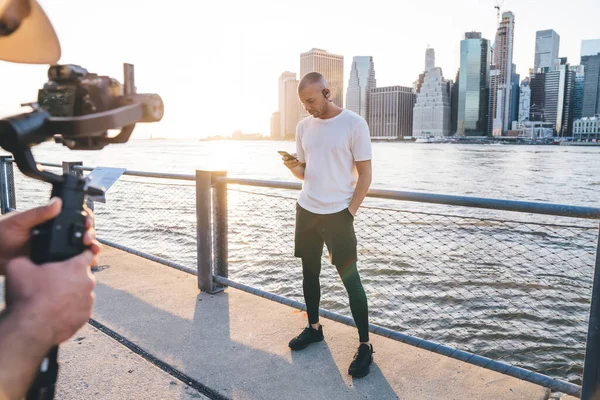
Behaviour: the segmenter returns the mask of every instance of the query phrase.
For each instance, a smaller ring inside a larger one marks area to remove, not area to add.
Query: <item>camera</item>
[[[89,73],[86,69],[76,65],[56,65],[50,67],[48,71],[48,81],[38,93],[38,105],[54,117],[69,117],[86,115],[109,110],[119,106],[119,99],[123,94],[122,85],[116,80],[106,76],[100,76],[94,73]]]
[[[164,112],[162,100],[157,94],[137,94],[134,84],[133,64],[124,64],[124,84],[113,78],[92,73],[77,64],[52,65],[48,71],[48,80],[38,92],[36,108],[47,112],[53,120],[57,131],[54,137],[55,142],[60,143],[72,149],[85,150],[98,150],[110,143],[126,143],[134,127],[126,124],[126,120],[135,120],[135,122],[158,122],[162,117]],[[110,110],[126,110],[127,106],[142,104],[141,115],[139,109],[135,116],[130,112],[130,118],[116,120]],[[106,125],[124,128],[118,136],[109,137]],[[105,113],[104,124],[97,124]],[[70,124],[65,122],[70,118]],[[80,134],[86,132],[85,136]]]

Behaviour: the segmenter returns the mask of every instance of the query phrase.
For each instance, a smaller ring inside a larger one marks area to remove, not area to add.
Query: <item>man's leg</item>
[[[318,256],[308,256],[302,258],[303,278],[303,289],[305,302],[307,309],[308,319],[309,323],[313,328],[318,329],[319,315],[318,311],[320,300],[320,283],[319,279],[321,268],[321,257],[317,255]]]
[[[323,240],[318,231],[319,220],[319,216],[308,211],[297,205],[295,235],[295,248],[294,252],[295,256],[302,259],[303,279],[303,289],[309,322],[309,326],[304,329],[301,334],[297,336],[290,341],[289,346],[292,350],[300,350],[312,343],[321,342],[324,338],[322,328],[319,323],[319,316],[318,311],[320,299],[320,283],[319,278],[321,267],[321,259],[323,247]]]
[[[359,339],[361,343],[369,343],[368,314],[368,306],[367,299],[357,268],[356,261],[348,265],[336,266],[338,272],[348,293],[351,312],[358,329],[359,335]]]
[[[319,318],[318,311],[320,299],[320,283],[319,279],[321,268],[321,260],[323,249],[324,241],[319,231],[320,227],[321,217],[303,208],[297,203],[296,212],[295,241],[295,256],[301,258],[302,262],[303,282],[303,291],[309,322],[312,325],[318,324]],[[313,327],[319,329],[318,325]]]
[[[352,314],[358,329],[360,344],[353,360],[348,369],[348,373],[355,378],[366,376],[369,372],[370,366],[373,361],[373,348],[369,343],[368,316],[368,308],[367,299],[357,268],[357,242],[354,227],[354,218],[347,209],[329,216],[330,228],[326,241],[331,255],[331,261],[336,267],[348,294]]]

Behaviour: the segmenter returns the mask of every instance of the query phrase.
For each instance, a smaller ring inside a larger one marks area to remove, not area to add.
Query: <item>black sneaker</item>
[[[294,338],[289,342],[289,347],[293,350],[301,350],[305,348],[310,344],[322,341],[324,338],[323,333],[322,326],[321,324],[317,330],[309,326],[305,328],[301,333],[301,334]]]
[[[367,376],[370,371],[370,366],[373,361],[373,349],[372,345],[360,344],[360,345],[348,370],[348,374],[356,378]]]

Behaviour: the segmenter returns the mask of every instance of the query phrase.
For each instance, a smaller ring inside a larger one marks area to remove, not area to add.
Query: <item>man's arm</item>
[[[297,160],[293,160],[289,161],[284,161],[284,163],[290,170],[295,177],[301,180],[304,180],[304,173],[306,165],[305,163],[301,163]]]
[[[364,161],[359,161],[355,163],[359,176],[352,199],[348,209],[353,216],[355,215],[358,209],[362,203],[367,194],[372,181],[372,167],[371,160]]]
[[[296,148],[296,154],[294,154],[297,160],[286,161],[285,164],[290,170],[297,179],[304,180],[304,174],[306,166],[306,162],[304,150],[302,142],[302,122],[299,122],[296,128],[296,136],[295,140]]]

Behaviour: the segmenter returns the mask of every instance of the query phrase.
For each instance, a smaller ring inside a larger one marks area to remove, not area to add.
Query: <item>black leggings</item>
[[[355,263],[346,266],[335,266],[338,272],[348,293],[351,311],[353,317],[358,329],[360,342],[369,342],[368,315],[368,308],[366,295]],[[303,288],[309,323],[314,324],[319,321],[319,316],[318,311],[320,299],[320,283],[319,278],[321,267],[321,257],[316,257],[308,258],[302,257],[303,275]]]

